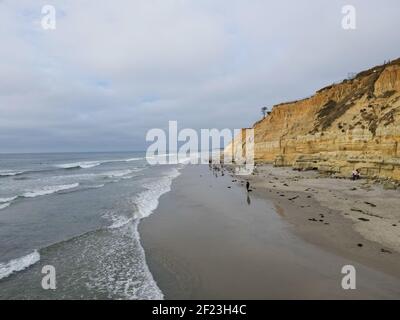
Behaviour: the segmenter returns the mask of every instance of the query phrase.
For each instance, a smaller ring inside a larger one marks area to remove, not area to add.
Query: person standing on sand
[[[354,181],[360,179],[360,173],[358,169],[357,169],[353,171],[352,174],[352,180]]]
[[[249,180],[248,182],[247,180],[246,185],[247,192],[249,192],[250,186]]]

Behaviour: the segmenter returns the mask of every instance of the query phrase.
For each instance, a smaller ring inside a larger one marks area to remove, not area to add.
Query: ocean
[[[148,165],[143,152],[129,153],[68,153],[46,154],[0,154],[0,299],[162,299],[163,295],[148,268],[138,229],[139,221],[148,216],[157,208],[159,198],[170,190],[173,179],[177,177],[184,164],[168,165]],[[55,266],[57,290],[44,290],[41,285],[44,275],[41,269],[46,265]]]

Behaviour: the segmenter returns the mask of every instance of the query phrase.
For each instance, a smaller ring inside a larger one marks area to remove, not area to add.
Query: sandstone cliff
[[[341,83],[329,86],[318,91],[311,97],[303,100],[281,104],[274,106],[271,113],[264,119],[254,124],[255,158],[256,162],[265,162],[272,163],[277,166],[292,166],[299,169],[312,169],[334,173],[338,175],[350,175],[353,168],[358,168],[363,176],[386,178],[400,180],[400,59],[392,62],[360,73],[350,80],[345,80]],[[238,146],[236,139],[224,151],[231,152],[233,148]]]

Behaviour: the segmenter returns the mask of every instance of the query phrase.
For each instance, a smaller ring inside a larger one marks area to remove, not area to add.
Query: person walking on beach
[[[248,182],[247,180],[246,185],[247,192],[249,192],[250,186],[249,180]]]
[[[352,180],[354,181],[360,179],[360,173],[358,169],[357,169],[353,171],[352,174]]]

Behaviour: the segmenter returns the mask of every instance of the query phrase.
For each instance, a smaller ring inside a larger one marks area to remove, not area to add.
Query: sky
[[[149,143],[145,139],[147,131],[153,128],[167,129],[169,121],[178,121],[178,129],[237,128],[248,127],[261,118],[261,107],[310,96],[321,87],[343,80],[350,73],[357,72],[400,56],[400,2],[396,0],[328,0],[282,0],[278,1],[258,0],[54,0],[0,0],[0,153],[15,152],[125,151],[132,150],[145,150]],[[351,4],[356,10],[356,29],[342,29],[342,7]],[[43,5],[53,5],[56,11],[56,29],[43,29]]]

